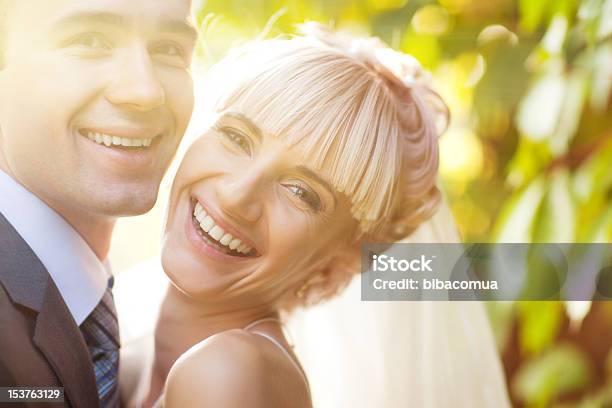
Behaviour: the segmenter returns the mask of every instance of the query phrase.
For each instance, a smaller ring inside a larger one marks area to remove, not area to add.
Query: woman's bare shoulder
[[[275,345],[263,337],[241,329],[236,329],[217,334],[195,345],[179,358],[171,370],[167,380],[163,406],[168,408],[190,406],[197,402],[198,406],[221,406],[230,408],[237,407],[243,408],[248,400],[248,406],[253,408],[264,407],[308,406],[308,392],[299,373],[288,358],[277,350]]]

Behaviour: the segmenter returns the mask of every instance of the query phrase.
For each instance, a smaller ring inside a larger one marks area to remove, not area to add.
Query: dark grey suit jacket
[[[7,220],[0,213],[0,386],[55,386],[64,387],[65,404],[8,404],[12,407],[42,407],[63,406],[79,408],[94,408],[99,407],[96,384],[90,354],[78,327],[46,269],[31,249]]]

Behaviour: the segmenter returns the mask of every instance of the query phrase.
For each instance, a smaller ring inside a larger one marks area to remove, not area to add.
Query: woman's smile
[[[190,210],[187,222],[187,234],[189,239],[199,252],[215,260],[235,262],[239,262],[259,257],[260,253],[245,235],[229,224],[228,221],[213,213],[210,207],[202,200],[191,196],[190,203]]]

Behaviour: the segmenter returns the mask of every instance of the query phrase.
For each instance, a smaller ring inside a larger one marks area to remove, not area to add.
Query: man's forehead
[[[31,19],[42,18],[46,21],[62,20],[73,15],[98,15],[115,16],[127,22],[146,22],[155,23],[166,20],[183,21],[191,21],[191,0],[86,0],[46,0],[42,2],[38,0],[15,1],[15,12],[20,12]]]

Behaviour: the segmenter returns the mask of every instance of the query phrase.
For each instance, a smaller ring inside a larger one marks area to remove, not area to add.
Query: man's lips
[[[141,149],[150,147],[156,140],[161,138],[161,133],[152,131],[146,132],[141,131],[137,132],[132,131],[88,129],[82,129],[78,131],[82,136],[97,144],[105,146],[109,148],[132,148]]]
[[[80,140],[84,140],[83,147],[92,160],[107,171],[125,176],[129,174],[146,177],[159,162],[160,150],[166,135],[147,136],[142,132],[137,133],[133,132],[127,136],[121,136],[114,134],[103,133],[97,129],[89,128],[83,128],[76,131]],[[133,137],[143,135],[142,138]]]

